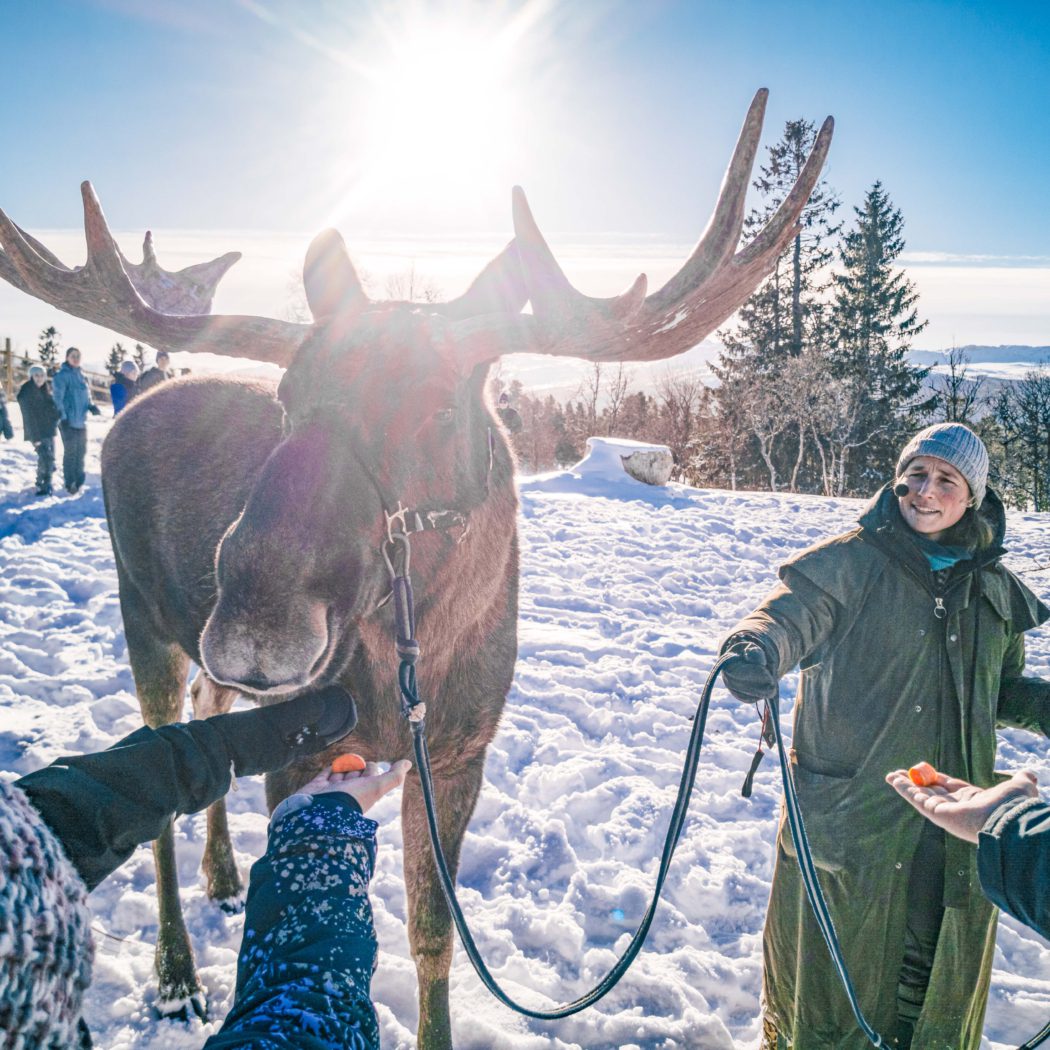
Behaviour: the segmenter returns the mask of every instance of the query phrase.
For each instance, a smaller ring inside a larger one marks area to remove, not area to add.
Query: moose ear
[[[325,321],[337,313],[354,312],[365,307],[369,302],[347,252],[343,239],[337,231],[330,228],[317,235],[311,244],[306,256],[303,277],[307,300],[315,321]]]

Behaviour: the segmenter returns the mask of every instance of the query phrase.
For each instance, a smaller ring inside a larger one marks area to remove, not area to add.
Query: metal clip
[[[406,533],[394,533],[387,542],[382,545],[382,553],[392,582],[400,576],[407,577],[410,569],[411,553],[410,541]],[[403,563],[400,574],[395,567],[389,549],[398,545],[403,548]]]
[[[947,617],[947,611],[944,605],[943,597],[935,597],[935,607],[934,614],[937,619],[941,620]]]

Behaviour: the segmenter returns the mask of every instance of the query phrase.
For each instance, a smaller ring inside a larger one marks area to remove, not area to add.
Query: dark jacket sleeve
[[[16,781],[61,842],[69,858],[89,889],[93,889],[130,856],[138,845],[156,839],[174,816],[198,811],[227,794],[231,781],[231,758],[219,731],[205,720],[153,728],[143,727],[104,751],[88,755],[65,757]]]
[[[1020,728],[1050,736],[1050,681],[1023,674],[1025,663],[1025,647],[1023,634],[1018,633],[1011,640],[1003,664],[997,710],[997,721],[999,725]]]
[[[745,634],[763,647],[776,678],[782,677],[829,638],[836,626],[843,618],[843,610],[840,604],[806,575],[789,564],[780,569],[782,581],[753,613],[737,624],[723,646],[723,652],[735,634]]]
[[[378,1024],[369,992],[376,958],[376,941],[368,890],[375,859],[375,822],[361,816],[356,802],[340,792],[313,796],[309,804],[272,824],[266,854],[252,867],[234,1004],[221,1030],[204,1045],[210,1050],[379,1050]]]
[[[1046,938],[1050,938],[1050,806],[1038,799],[1014,800],[999,807],[986,824],[979,836],[977,859],[979,878],[983,892],[996,905]]]

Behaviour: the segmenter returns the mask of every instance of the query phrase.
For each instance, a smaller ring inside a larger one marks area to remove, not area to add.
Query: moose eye
[[[440,424],[448,424],[453,422],[455,413],[453,408],[447,407],[437,411],[434,415],[435,421]]]

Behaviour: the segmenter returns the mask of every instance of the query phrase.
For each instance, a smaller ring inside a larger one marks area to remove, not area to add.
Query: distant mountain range
[[[1001,345],[997,346],[968,345],[957,348],[966,356],[965,369],[968,377],[983,378],[997,382],[1006,382],[1022,380],[1026,374],[1042,365],[1050,364],[1050,346]],[[937,351],[911,351],[908,360],[917,365],[932,367],[935,373],[947,371],[949,350]]]
[[[517,378],[531,394],[551,394],[560,400],[578,396],[587,380],[591,367],[578,359],[523,356],[508,359],[500,367],[500,377],[506,385]],[[959,348],[967,357],[965,367],[968,378],[989,380],[993,384],[1022,380],[1025,374],[1043,364],[1050,364],[1050,346],[1001,345],[997,346],[967,345]],[[626,368],[631,378],[631,389],[652,391],[669,372],[698,378],[707,385],[716,384],[710,365],[717,362],[722,345],[713,339],[707,339],[687,353],[666,361],[627,364]],[[946,371],[950,349],[940,350],[914,350],[908,356],[914,365],[932,367],[934,374]],[[603,370],[607,376],[616,370],[614,365],[604,365]]]

